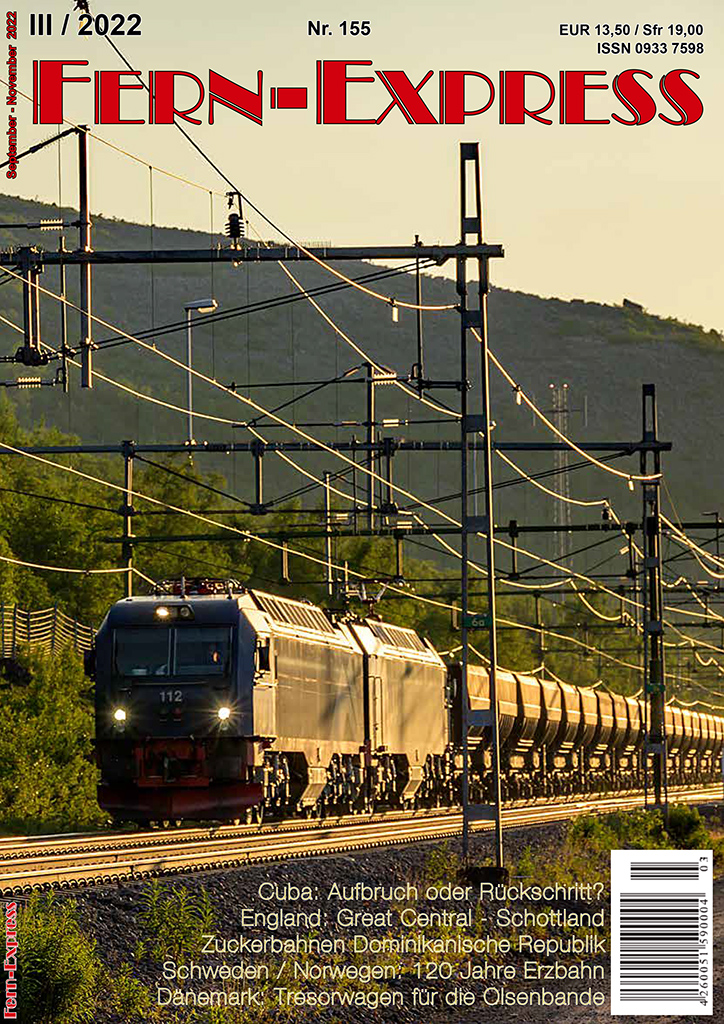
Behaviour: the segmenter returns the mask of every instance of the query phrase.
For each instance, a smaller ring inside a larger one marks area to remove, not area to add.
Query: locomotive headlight
[[[125,723],[126,719],[126,713],[125,709],[121,708],[117,708],[114,712],[113,716],[115,721],[120,724]]]
[[[230,707],[224,706],[219,708],[217,713],[219,718],[223,723],[229,719],[231,712]]]
[[[179,617],[187,620],[193,618],[193,613],[191,607],[187,606],[181,606],[179,610]]]
[[[161,619],[165,619],[169,618],[170,613],[169,608],[164,606],[160,606],[155,610],[155,614],[157,618]]]

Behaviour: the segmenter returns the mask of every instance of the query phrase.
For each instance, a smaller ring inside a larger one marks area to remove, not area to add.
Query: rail
[[[112,885],[123,879],[134,881],[151,877],[234,868],[256,863],[322,856],[387,846],[398,847],[410,843],[457,839],[461,834],[462,814],[456,809],[339,818],[312,822],[268,823],[262,826],[223,826],[134,833],[30,837],[5,837],[0,840],[0,897],[23,898],[35,890],[65,889],[88,885]],[[584,815],[643,807],[646,798],[640,791],[613,795],[594,794],[553,801],[537,801],[503,809],[504,824],[510,828],[531,828]],[[722,784],[674,787],[671,794],[676,803],[714,804],[722,800]],[[473,832],[490,831],[492,822],[474,822]]]

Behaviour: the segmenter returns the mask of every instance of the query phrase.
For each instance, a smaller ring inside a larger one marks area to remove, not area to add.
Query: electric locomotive
[[[416,800],[438,801],[451,795],[452,770],[448,762],[446,668],[436,651],[413,631],[372,619],[354,622],[336,621],[311,603],[245,589],[230,580],[184,580],[160,584],[151,596],[126,598],[113,605],[100,628],[89,668],[96,681],[96,756],[101,775],[98,796],[100,805],[118,820],[238,819],[261,814],[261,807],[276,813],[319,813],[370,808],[376,804],[408,807]]]

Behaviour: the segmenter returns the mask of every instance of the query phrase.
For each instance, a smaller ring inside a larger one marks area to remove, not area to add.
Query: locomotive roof
[[[117,602],[110,608],[107,619],[109,625],[114,627],[122,625],[171,624],[159,619],[156,614],[158,608],[163,607],[178,609],[185,607],[191,608],[193,615],[189,620],[172,619],[174,623],[180,622],[188,624],[231,624],[238,618],[239,606],[237,599],[219,595],[193,595],[186,597],[159,594],[155,595],[125,598]]]
[[[361,646],[369,654],[407,659],[443,667],[442,659],[429,642],[419,636],[415,630],[375,619],[369,618],[360,622],[352,623],[350,627]]]
[[[140,625],[197,624],[234,624],[240,613],[246,616],[255,631],[281,633],[319,642],[355,649],[361,646],[367,653],[411,659],[426,663],[443,664],[435,649],[413,629],[371,618],[355,624],[335,623],[320,606],[308,602],[255,590],[232,593],[192,593],[182,596],[178,593],[159,593],[122,599],[110,608],[106,622],[111,627]],[[190,608],[193,615],[185,620],[174,615],[167,621],[158,619],[157,609],[166,606],[171,609]]]
[[[308,631],[331,635],[336,632],[335,626],[320,607],[310,603],[254,590],[251,594],[258,606],[276,623],[301,628]]]

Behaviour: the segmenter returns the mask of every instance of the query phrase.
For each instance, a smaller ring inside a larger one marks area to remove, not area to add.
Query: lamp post
[[[186,313],[187,327],[187,395],[188,417],[188,434],[187,443],[190,445],[194,443],[193,428],[193,386],[192,363],[192,312],[202,314],[214,312],[218,307],[217,299],[211,298],[192,301],[184,305]]]

